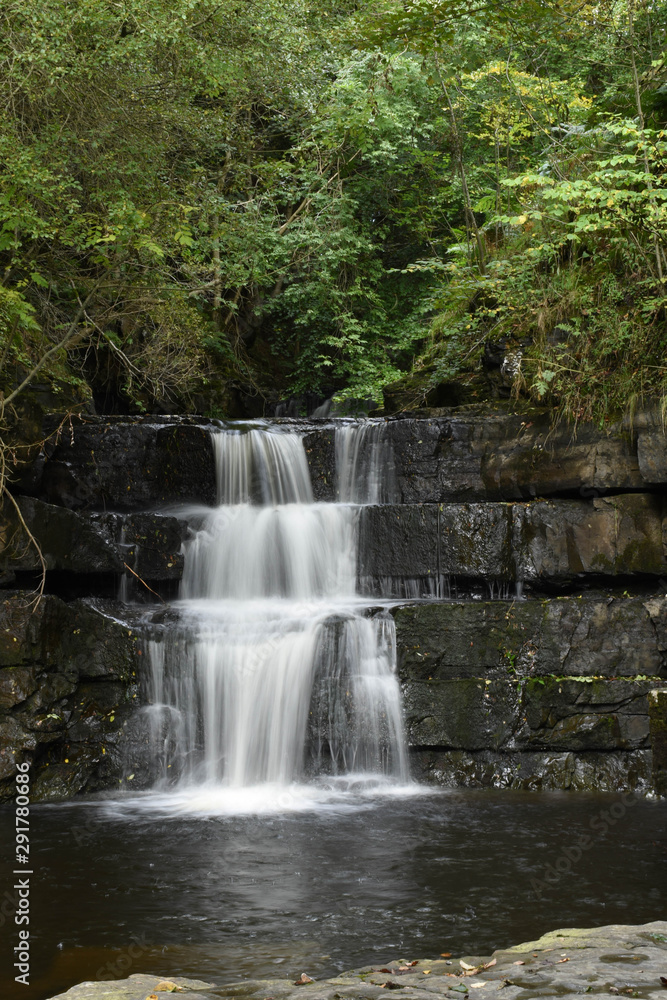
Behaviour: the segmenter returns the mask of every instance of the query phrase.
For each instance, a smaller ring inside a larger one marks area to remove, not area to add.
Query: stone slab
[[[186,522],[176,517],[157,513],[127,513],[123,514],[79,512],[28,497],[19,497],[17,503],[24,524],[12,504],[5,501],[0,520],[0,573],[9,578],[18,571],[41,571],[40,551],[47,571],[61,571],[83,575],[95,573],[120,575],[127,572],[126,565],[145,580],[154,581],[178,580],[182,577],[184,560],[182,546],[188,530]],[[31,541],[32,535],[40,549]]]
[[[191,1000],[211,1000],[211,990],[215,989],[214,984],[182,977],[160,977],[143,974],[134,974],[126,979],[111,981],[85,982],[73,987],[67,991],[49,999],[52,1000],[144,1000],[154,994],[159,997],[184,996]],[[168,984],[176,986],[177,990],[165,989]]]
[[[77,510],[136,510],[177,503],[214,503],[216,490],[215,465],[209,430],[212,422],[200,417],[195,421],[184,418],[105,418],[85,417],[73,422],[72,430],[62,434],[57,445],[48,454],[37,490],[43,500]]]
[[[377,421],[384,428],[384,439],[393,449],[397,490],[395,502],[424,503],[525,499],[563,495],[589,497],[622,490],[640,491],[667,483],[667,440],[661,414],[650,410],[636,414],[633,418],[603,429],[591,424],[581,423],[575,428],[564,423],[553,428],[549,411],[512,412],[511,407],[459,407],[419,417],[408,414]],[[317,498],[334,500],[333,425],[319,426],[311,421],[308,436],[309,461]]]
[[[623,490],[639,491],[667,484],[667,440],[660,412],[648,409],[603,430],[592,424],[552,426],[548,410],[517,413],[507,406],[494,409],[462,407],[423,417],[404,415],[378,421],[384,427],[387,442],[393,447],[397,486],[396,503],[425,503],[526,499],[563,495],[587,497]],[[215,472],[208,431],[213,422],[202,418],[154,417],[86,417],[73,421],[72,427],[60,436],[58,445],[38,460],[31,480],[37,497],[75,509],[141,509],[156,503],[215,502]],[[277,424],[288,426],[303,434],[316,500],[335,500],[335,420],[277,420]]]
[[[578,580],[624,577],[659,577],[667,574],[667,553],[665,546],[667,516],[663,498],[653,494],[623,494],[613,497],[585,500],[542,500],[531,503],[440,504],[367,506],[361,509],[359,524],[360,539],[359,574],[365,592],[401,593],[401,581],[418,579],[424,581],[446,577],[529,583],[535,587],[566,585]]]
[[[410,959],[414,964],[408,968],[389,955],[384,964],[351,971],[327,980],[306,982],[302,986],[286,980],[248,980],[219,987],[213,994],[224,999],[272,1000],[375,1000],[394,990],[410,1000],[460,999],[501,994],[503,1000],[530,1000],[535,997],[552,996],[572,1000],[586,994],[604,998],[632,995],[649,1000],[662,1000],[667,959],[667,922],[658,920],[642,925],[610,925],[598,928],[556,930],[534,941],[499,950],[488,956],[463,956]],[[98,1000],[99,993],[66,995],[51,1000]]]
[[[518,601],[437,602],[405,605],[394,609],[400,675],[403,680],[433,678],[561,675],[614,677],[639,675],[667,677],[667,646],[663,633],[667,623],[667,597],[661,595],[650,598],[586,594],[580,596]]]

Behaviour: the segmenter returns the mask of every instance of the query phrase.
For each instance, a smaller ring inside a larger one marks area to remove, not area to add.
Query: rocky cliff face
[[[416,773],[437,782],[559,788],[664,788],[664,748],[658,753],[665,700],[649,694],[667,685],[667,444],[658,414],[645,413],[604,433],[592,427],[550,429],[547,416],[459,410],[387,420],[382,427],[394,454],[394,503],[360,510],[360,586],[369,596],[392,593],[399,603],[394,610],[407,731]],[[145,700],[146,674],[142,637],[151,624],[138,609],[116,601],[120,591],[146,603],[147,618],[163,615],[150,606],[175,595],[183,568],[182,546],[189,528],[177,505],[214,502],[215,470],[207,420],[83,418],[49,450],[16,473],[16,504],[3,507],[0,535],[0,796],[9,794],[15,759],[33,760],[36,798],[53,799],[133,781],[145,785],[152,779],[145,751],[146,727],[138,708]],[[322,421],[282,421],[303,433],[317,500],[335,498],[335,425]],[[32,538],[40,545],[46,572],[46,594],[37,605],[28,592],[41,576],[42,563]],[[442,598],[426,605],[413,600],[426,596]]]

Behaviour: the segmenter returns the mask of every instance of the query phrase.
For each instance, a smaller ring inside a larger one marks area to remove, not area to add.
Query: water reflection
[[[457,792],[392,801],[362,800],[317,812],[262,816],[168,816],[134,810],[114,811],[106,805],[36,807],[33,822],[34,990],[2,986],[2,1000],[41,1000],[84,979],[150,971],[163,975],[190,975],[219,982],[251,977],[326,975],[360,964],[451,952],[483,954],[558,927],[655,920],[665,913],[664,851],[667,804],[642,801],[631,806],[613,828],[597,835],[593,846],[539,898],[530,886],[592,820],[616,801],[615,797]],[[128,969],[116,965],[134,940],[142,950]],[[10,974],[9,938],[2,932],[2,971]],[[11,836],[11,812],[0,815],[0,825],[8,843]]]

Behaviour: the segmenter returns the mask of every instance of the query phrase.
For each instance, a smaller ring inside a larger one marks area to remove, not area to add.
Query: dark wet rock
[[[641,475],[645,482],[664,485],[667,481],[667,463],[666,424],[660,409],[638,413],[633,422],[633,429],[636,435],[638,464]]]
[[[123,756],[126,739],[124,725],[136,715],[142,654],[136,630],[114,617],[110,611],[121,613],[123,608],[112,605],[105,610],[91,602],[75,601],[68,605],[54,596],[44,596],[37,606],[29,594],[9,591],[0,602],[0,801],[11,797],[16,761],[32,761],[33,801],[57,800],[87,789],[116,785],[124,772]]]
[[[652,788],[651,752],[647,750],[602,752],[598,751],[581,752],[515,751],[506,752],[429,749],[414,748],[410,755],[411,770],[416,779],[447,787],[491,787],[538,791],[568,790],[573,791],[634,792],[640,795]]]
[[[604,679],[596,678],[551,677],[547,678],[528,678],[521,686],[521,724],[514,735],[513,744],[519,746],[569,751],[641,749],[649,745],[648,705],[647,694],[655,685],[655,679],[642,680],[633,678]]]
[[[400,675],[404,680],[443,679],[455,677],[498,677],[555,675],[616,677],[642,675],[667,678],[667,649],[656,627],[657,622],[662,627],[667,619],[667,597],[648,598],[604,595],[586,595],[526,601],[443,602],[402,606],[394,610]]]
[[[525,680],[469,678],[415,681],[404,684],[404,710],[407,740],[411,746],[441,747],[447,749],[482,750],[542,749],[554,751],[627,750],[649,747],[649,734],[647,694],[655,685],[655,679],[530,678]]]
[[[590,501],[558,500],[518,503],[391,505],[362,508],[360,523],[360,576],[367,591],[403,579],[438,579],[444,576],[562,585],[586,577],[660,576],[667,573],[667,555],[664,542],[665,514],[663,498],[649,494],[624,494]]]
[[[38,544],[48,570],[58,569],[80,573],[105,572],[121,572],[122,562],[114,544],[97,526],[82,518],[72,511],[23,496],[16,501],[26,525]],[[12,505],[6,501],[3,509],[6,544],[1,559],[4,568],[11,571],[40,570],[41,562],[37,549],[29,537]]]
[[[636,413],[632,423],[622,421],[604,431],[592,424],[551,426],[551,412],[532,409],[520,414],[505,405],[493,408],[474,406],[432,411],[423,417],[408,416],[381,421],[387,441],[393,446],[398,488],[396,502],[427,503],[525,499],[563,495],[588,497],[625,490],[640,491],[667,483],[667,440],[659,412]],[[209,431],[213,423],[203,418],[150,417],[128,418],[86,417],[76,421],[61,434],[56,447],[51,446],[37,459],[32,484],[19,484],[22,491],[73,509],[135,510],[159,505],[192,502],[211,504],[215,501],[215,470]],[[334,420],[276,420],[276,424],[303,433],[316,500],[335,499]]]
[[[434,746],[474,750],[485,749],[497,749],[510,743],[519,722],[519,693],[517,684],[500,681],[489,681],[482,678],[463,678],[438,681],[430,680],[403,685],[406,736],[410,746]]]
[[[653,785],[656,793],[663,796],[667,796],[667,687],[651,690],[648,697],[651,745],[652,749]]]
[[[212,504],[215,499],[215,468],[209,430],[210,422],[202,421],[197,423],[177,418],[161,419],[153,417],[132,419],[86,418],[73,424],[73,432],[64,434],[44,465],[39,494],[48,502],[79,510],[132,510],[169,504],[195,502]]]
[[[650,786],[652,735],[649,731],[649,694],[667,674],[667,655],[654,624],[667,613],[667,598],[592,596],[520,602],[445,602],[402,606],[394,610],[399,674],[403,690],[406,733],[418,775],[447,784],[606,789]],[[637,785],[629,781],[629,767]]]
[[[149,581],[180,580],[183,572],[184,559],[182,545],[189,532],[185,520],[167,515],[151,513],[136,513],[132,514],[88,514],[89,521],[113,539],[121,561],[140,577]]]
[[[10,709],[24,701],[34,692],[37,686],[36,671],[35,667],[8,667],[0,672],[0,711]]]
[[[559,580],[582,574],[598,574],[608,576],[638,575],[661,575],[667,571],[667,560],[663,536],[666,511],[663,498],[649,494],[627,494],[619,496],[593,499],[589,504],[583,501],[543,501],[515,507],[512,548],[515,555],[517,577],[526,580],[544,578]]]
[[[579,424],[576,430],[568,425],[552,426],[550,412],[535,410],[519,414],[505,408],[459,407],[416,417],[412,415],[381,421],[386,439],[393,447],[398,492],[395,501],[405,503],[427,503],[532,499],[536,497],[567,496],[594,497],[608,492],[637,491],[667,483],[667,438],[659,415],[649,412],[638,415],[633,425],[619,423],[604,431],[591,424]],[[331,481],[333,468],[327,468],[323,451],[315,445],[316,436],[332,433],[324,427],[309,434],[313,456],[312,471],[317,486],[324,475]]]
[[[187,533],[187,525],[183,520],[167,515],[151,513],[115,514],[80,513],[29,497],[18,497],[17,502],[23,524],[11,502],[5,501],[1,528],[4,544],[0,559],[0,570],[9,578],[18,571],[41,571],[40,550],[47,569],[82,575],[97,574],[124,574],[127,566],[144,579],[152,581],[181,579],[183,569],[182,543]],[[32,542],[29,533],[33,536],[39,548]]]
[[[304,433],[303,442],[308,463],[315,500],[333,502],[336,498],[336,470],[335,447],[335,431],[330,428],[316,428]]]

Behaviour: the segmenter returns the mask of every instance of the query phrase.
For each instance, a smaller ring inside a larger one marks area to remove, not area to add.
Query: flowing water
[[[219,505],[215,509],[192,512],[195,534],[187,545],[178,623],[148,643],[152,670],[149,711],[153,750],[162,770],[161,788],[174,787],[179,801],[200,809],[206,791],[224,812],[254,807],[266,812],[290,801],[305,803],[307,796],[293,786],[307,782],[318,803],[324,788],[337,797],[341,782],[321,780],[345,777],[356,787],[401,786],[409,780],[402,726],[393,619],[374,600],[372,609],[357,592],[358,505],[387,499],[392,489],[392,457],[378,424],[343,424],[336,432],[339,503],[314,503],[305,451],[299,434],[251,426],[214,433]]]

